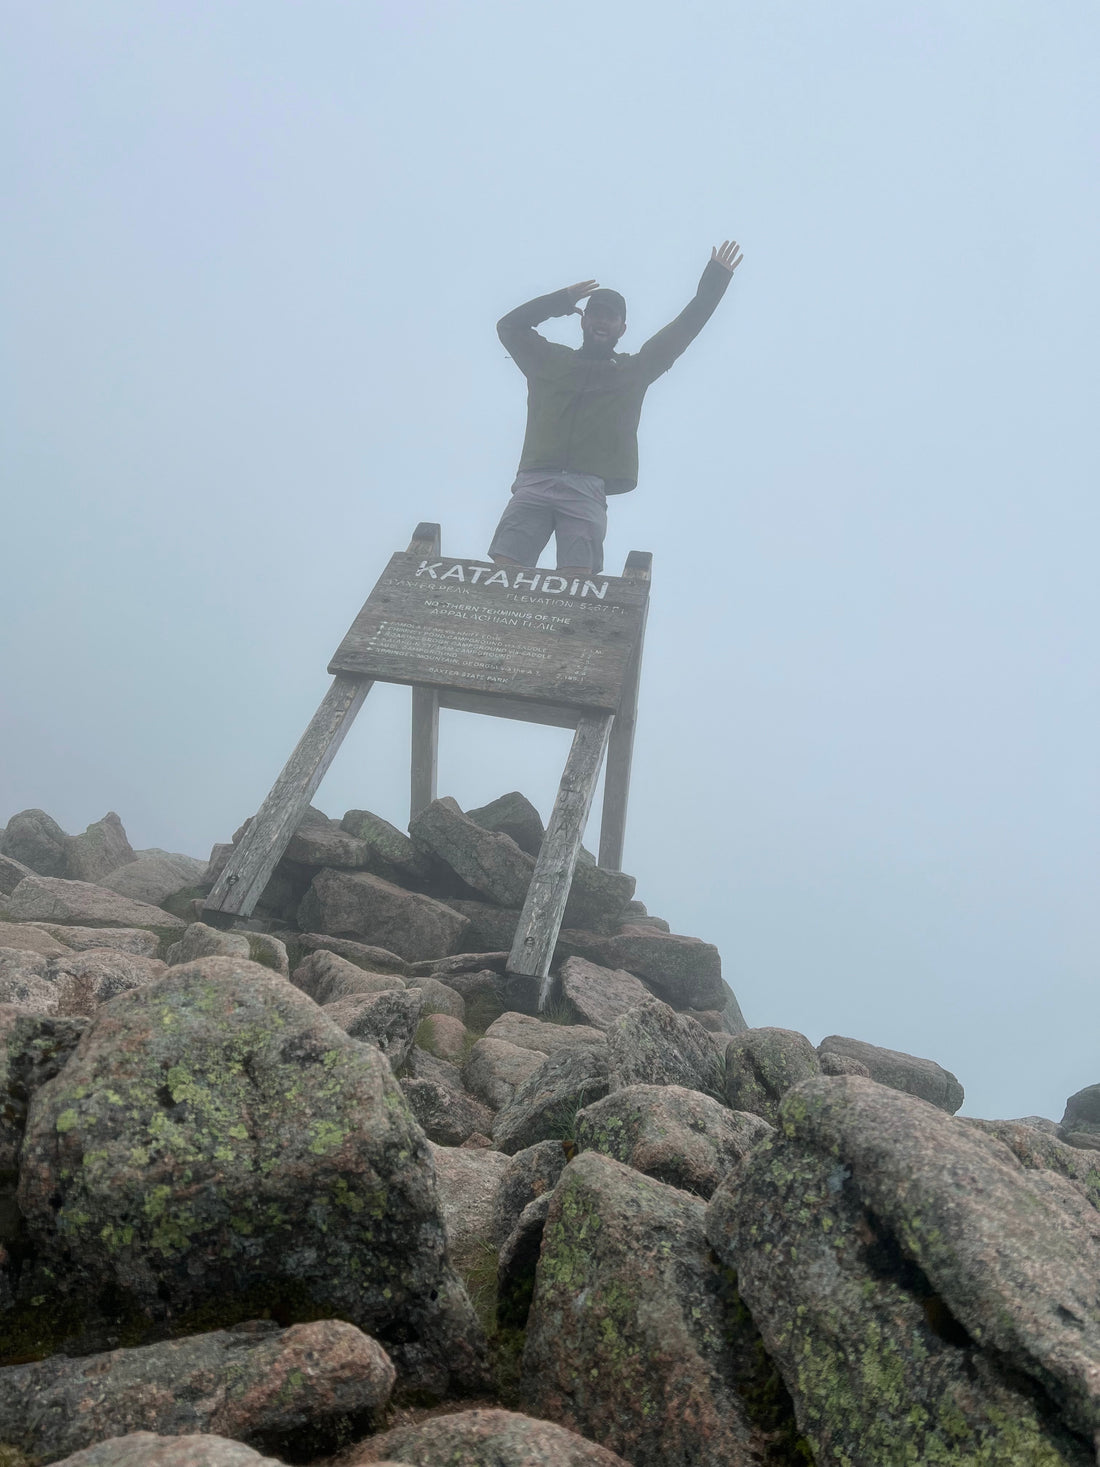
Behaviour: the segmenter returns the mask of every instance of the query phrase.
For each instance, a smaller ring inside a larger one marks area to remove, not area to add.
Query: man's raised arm
[[[637,354],[647,378],[651,381],[667,370],[694,339],[710,317],[725,292],[735,270],[744,257],[735,241],[726,241],[719,247],[715,247],[700,279],[696,294],[681,313],[668,325],[644,343]]]
[[[571,285],[549,294],[535,298],[514,309],[497,322],[497,332],[501,341],[520,369],[526,372],[550,343],[538,334],[535,327],[550,318],[582,313],[578,303],[597,288],[598,282],[590,280]]]

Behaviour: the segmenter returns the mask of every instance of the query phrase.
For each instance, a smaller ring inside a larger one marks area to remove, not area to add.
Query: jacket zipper
[[[562,470],[571,471],[569,462],[575,425],[575,421],[580,399],[590,380],[593,365],[590,361],[587,369],[583,387],[575,394],[570,421],[570,429],[564,456],[566,461],[560,466]]]

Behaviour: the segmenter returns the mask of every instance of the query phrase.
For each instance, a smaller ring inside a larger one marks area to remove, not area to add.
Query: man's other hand
[[[719,247],[712,248],[711,260],[718,263],[725,269],[732,274],[744,258],[736,241],[726,241]]]
[[[594,280],[589,280],[571,285],[565,288],[565,292],[571,303],[570,314],[583,314],[578,302],[592,293],[598,286],[598,282]]]

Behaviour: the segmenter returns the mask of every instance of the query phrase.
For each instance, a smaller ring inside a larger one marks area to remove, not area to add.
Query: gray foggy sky
[[[626,858],[644,900],[677,929],[716,942],[750,1023],[853,1036],[934,1057],[960,1075],[971,1115],[1060,1114],[1066,1094],[1100,1079],[1097,716],[1097,264],[1097,9],[1086,3],[573,3],[148,3],[4,5],[4,506],[0,526],[0,818],[40,805],[72,832],[115,808],[134,842],[204,855],[257,807],[327,687],[326,663],[384,564],[422,518],[442,522],[445,553],[481,556],[505,500],[522,438],[524,385],[492,329],[505,309],[577,279],[596,278],[626,294],[631,351],[689,299],[713,243],[735,235],[747,258],[705,332],[646,400],[640,489],[611,503],[608,569],[634,548],[654,551],[654,582]],[[468,807],[519,786],[548,814],[568,742],[563,732],[445,713],[439,787]],[[409,692],[377,687],[316,798],[330,814],[363,805],[405,825]]]

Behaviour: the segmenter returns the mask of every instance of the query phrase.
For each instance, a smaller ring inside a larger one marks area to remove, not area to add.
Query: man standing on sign
[[[743,257],[735,241],[713,249],[694,297],[675,320],[652,337],[633,356],[615,349],[626,328],[626,304],[622,295],[588,280],[535,299],[511,311],[497,323],[499,337],[528,382],[528,414],[525,440],[511,499],[494,534],[489,554],[495,565],[533,567],[553,532],[557,538],[557,564],[560,575],[591,574],[602,570],[607,495],[629,492],[636,486],[638,466],[637,431],[644,395],[653,381],[669,369],[709,319]],[[578,350],[554,343],[539,335],[534,328],[548,318],[580,314],[583,342]],[[588,299],[583,313],[577,302]]]

